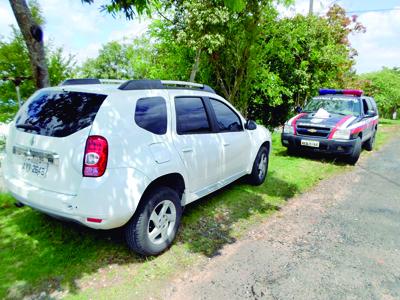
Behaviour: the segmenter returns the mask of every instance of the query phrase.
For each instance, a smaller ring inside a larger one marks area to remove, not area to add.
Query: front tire
[[[257,185],[261,185],[265,180],[268,171],[269,155],[268,149],[264,146],[262,146],[259,151],[253,164],[252,172],[249,176],[249,180],[250,184],[257,186]]]
[[[362,142],[360,137],[358,137],[354,146],[353,150],[345,159],[348,164],[355,165],[359,158],[361,153],[362,146]]]
[[[179,197],[176,191],[167,187],[159,187],[150,192],[142,199],[137,211],[134,216],[125,228],[125,233],[126,241],[130,249],[138,253],[146,256],[153,255],[157,255],[161,253],[171,245],[175,237],[180,224],[182,213],[182,209]]]
[[[372,151],[374,147],[375,143],[376,131],[376,129],[373,134],[369,140],[365,143],[364,148],[368,151]]]

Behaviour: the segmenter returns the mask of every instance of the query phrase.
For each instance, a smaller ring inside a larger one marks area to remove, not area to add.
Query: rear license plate
[[[25,158],[23,162],[22,169],[24,171],[27,173],[35,175],[39,177],[45,178],[47,175],[48,170],[48,166],[49,164],[40,159],[34,158]]]
[[[319,141],[309,140],[301,140],[301,144],[302,146],[306,146],[310,147],[319,148]]]

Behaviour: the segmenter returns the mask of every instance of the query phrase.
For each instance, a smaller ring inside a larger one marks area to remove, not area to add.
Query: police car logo
[[[314,118],[310,120],[310,122],[315,124],[316,123],[320,123],[324,120],[320,118]]]

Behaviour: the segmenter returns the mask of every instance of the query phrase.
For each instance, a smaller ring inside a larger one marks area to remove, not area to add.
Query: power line
[[[379,9],[363,10],[347,11],[346,14],[358,13],[375,12],[393,11],[400,10],[400,8],[389,8],[385,9]]]

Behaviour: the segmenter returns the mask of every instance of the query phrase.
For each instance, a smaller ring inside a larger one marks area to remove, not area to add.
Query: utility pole
[[[310,0],[309,9],[309,15],[312,15],[313,13],[313,0]]]

